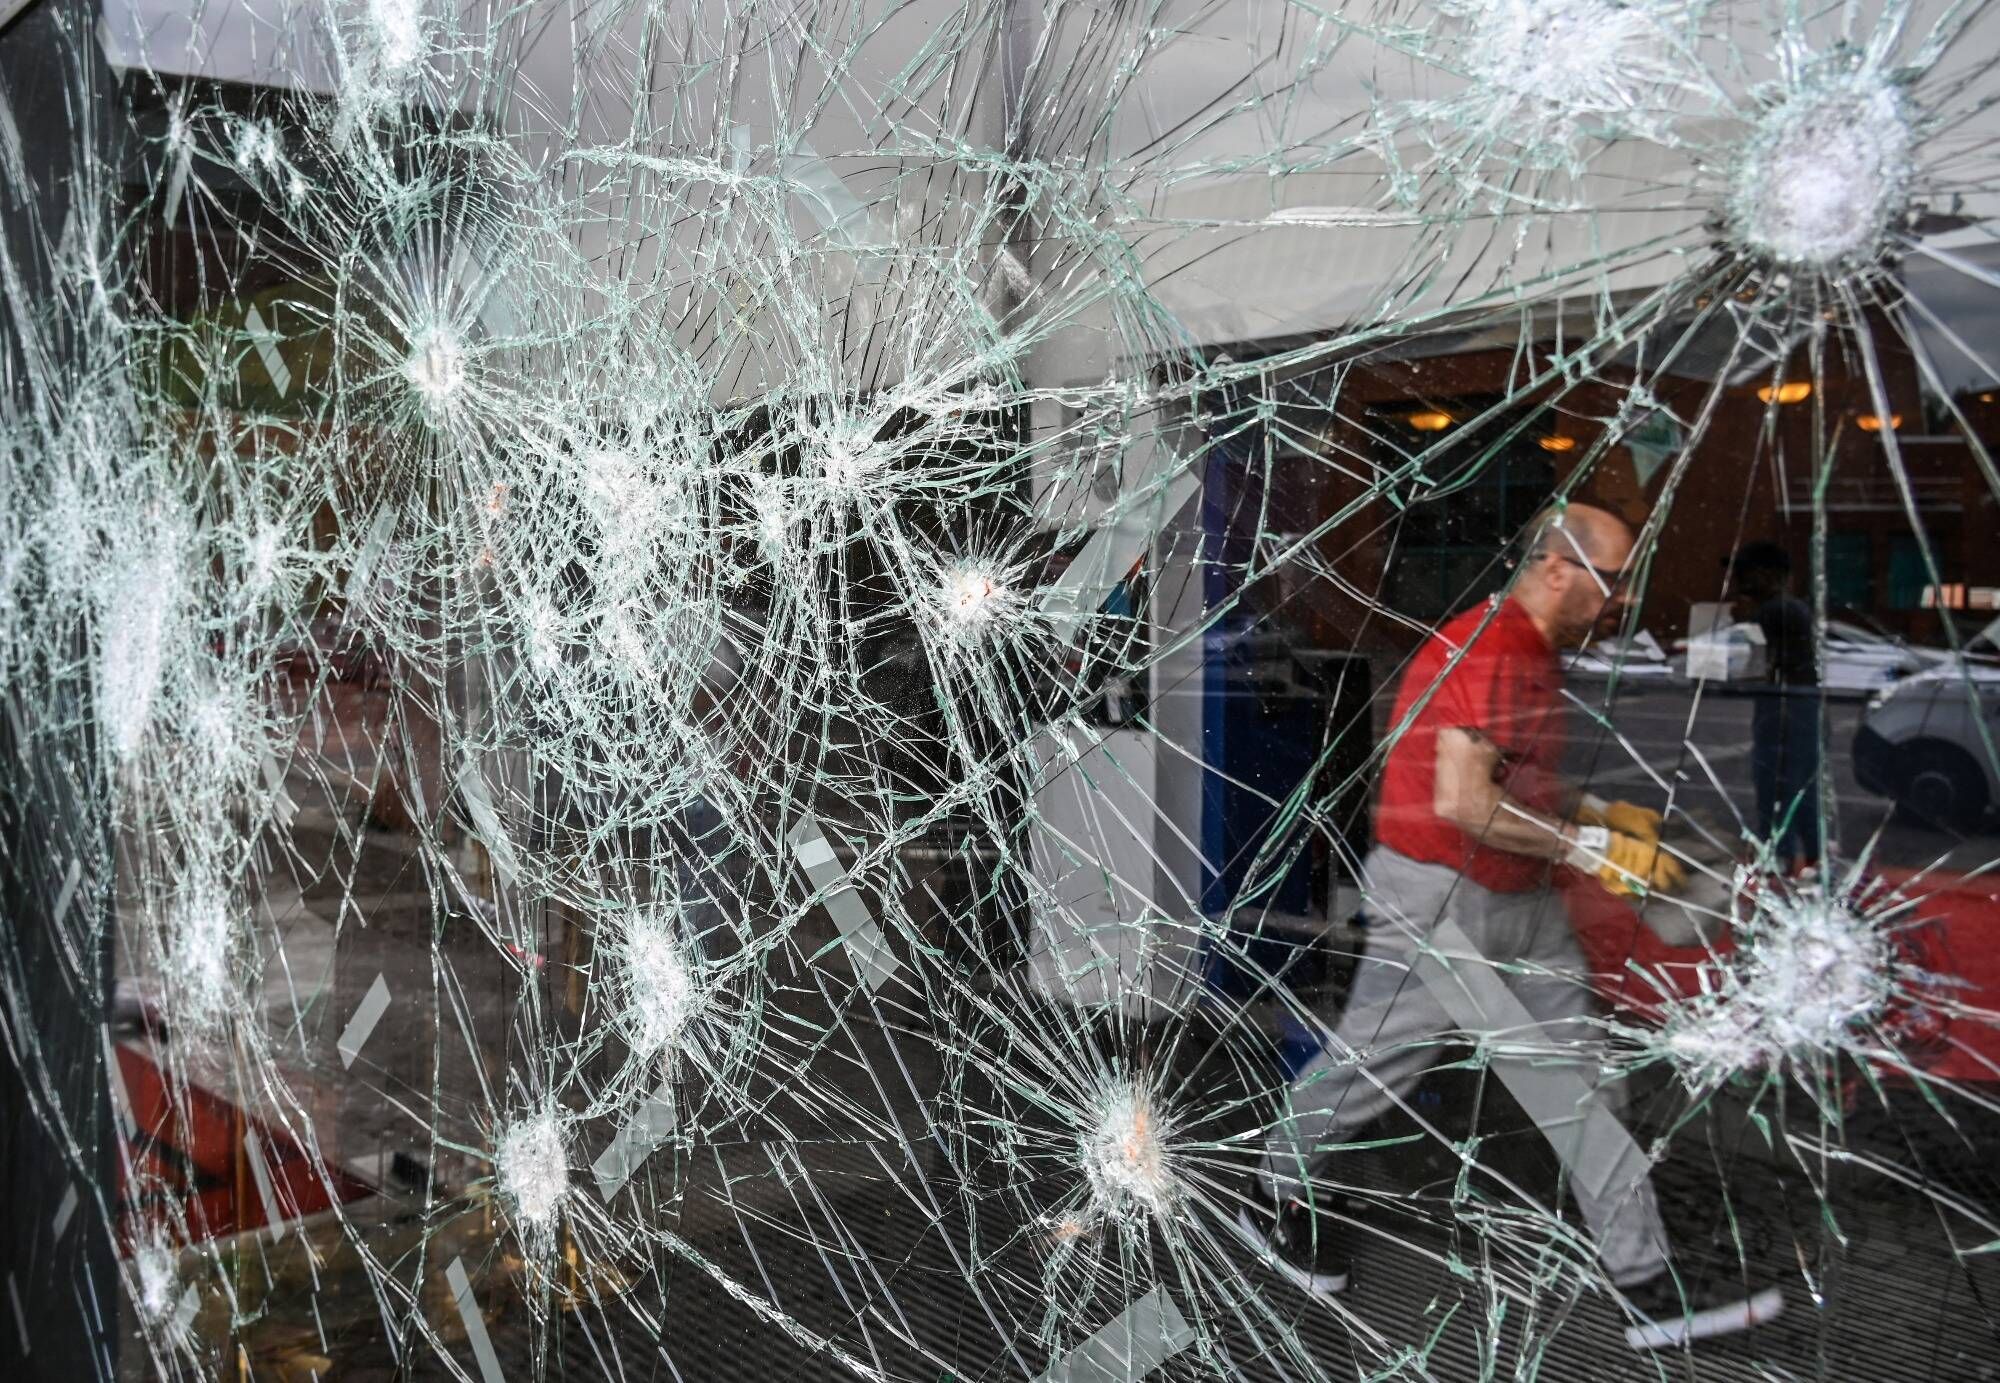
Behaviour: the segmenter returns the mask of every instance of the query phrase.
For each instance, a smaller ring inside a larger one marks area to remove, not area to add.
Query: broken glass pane
[[[1994,18],[1983,5],[1871,2],[1820,10],[1676,0],[1456,0],[1403,4],[627,0],[492,7],[419,0],[0,1],[0,762],[0,951],[7,1377],[810,1378],[1979,1378],[1991,1370],[2000,984],[2000,547],[1985,539],[2000,487],[2000,195],[1994,187]]]

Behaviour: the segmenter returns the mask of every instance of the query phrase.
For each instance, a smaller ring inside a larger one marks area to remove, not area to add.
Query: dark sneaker
[[[1772,1321],[1782,1313],[1784,1301],[1780,1288],[1731,1277],[1688,1282],[1668,1271],[1620,1293],[1635,1320],[1624,1330],[1627,1345],[1640,1350],[1676,1348],[1693,1341],[1741,1332]]]
[[[1234,1224],[1235,1230],[1262,1258],[1302,1290],[1317,1296],[1331,1296],[1344,1291],[1349,1282],[1350,1264],[1336,1252],[1333,1231],[1300,1199],[1291,1196],[1280,1206],[1274,1204],[1260,1177],[1253,1176]]]

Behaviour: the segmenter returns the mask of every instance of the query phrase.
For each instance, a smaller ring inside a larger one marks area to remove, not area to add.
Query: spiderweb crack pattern
[[[46,0],[60,103],[0,91],[6,392],[0,423],[0,682],[5,682],[0,1027],[22,1143],[43,1147],[116,1275],[47,1274],[91,1319],[96,1377],[589,1377],[1140,1378],[1838,1377],[1870,1319],[1848,1255],[1890,1222],[1855,1186],[1890,1187],[1922,1207],[1930,1275],[1971,1295],[1925,1305],[1935,1378],[1989,1342],[1993,1211],[1914,1141],[1920,1116],[1990,1152],[1995,1024],[1979,952],[1938,939],[1990,860],[1958,853],[1887,878],[1890,824],[1858,829],[1816,700],[1811,779],[1778,814],[1723,785],[1704,736],[1722,692],[1696,677],[1666,741],[1628,734],[1633,637],[1569,716],[1597,776],[1648,792],[1697,883],[1680,902],[1697,939],[1649,962],[1633,940],[1657,900],[1611,901],[1626,949],[1559,973],[1449,945],[1421,918],[1409,973],[1468,992],[1549,984],[1596,996],[1577,1022],[1453,1027],[1386,1055],[1433,1067],[1441,1089],[1391,1090],[1339,1021],[1347,977],[1390,911],[1364,869],[1368,785],[1415,724],[1372,700],[1449,613],[1516,590],[1542,552],[1500,552],[1546,504],[1611,507],[1636,528],[1625,636],[1689,605],[1675,527],[1735,505],[1726,558],[1762,485],[1803,537],[1814,657],[1834,656],[1834,515],[1889,513],[1900,583],[1948,605],[1959,532],[1995,493],[1992,345],[1965,304],[1998,288],[1990,9],[1895,0],[1816,11],[1692,0],[1024,4],[1017,0],[621,0],[579,5],[297,0],[165,9]],[[1822,1306],[1716,1362],[1621,1353],[1622,1305],[1561,1132],[1494,1132],[1491,1108],[1551,1071],[1618,1100],[1661,1196],[1695,1205],[1715,1249],[1689,1276],[1776,1271]],[[1382,1087],[1389,1123],[1315,1144],[1297,1168],[1319,1223],[1395,1288],[1334,1298],[1298,1292],[1253,1245],[1273,1132],[1332,1070]],[[1967,629],[1947,620],[1928,686],[1976,727],[1954,786],[1999,766]],[[1226,758],[1248,705],[1269,730],[1258,756]],[[17,1308],[20,1358],[49,1357],[41,1318]],[[1803,815],[1827,822],[1825,854],[1786,846]],[[69,143],[60,203],[35,161]],[[1943,500],[1940,437],[1969,477]]]

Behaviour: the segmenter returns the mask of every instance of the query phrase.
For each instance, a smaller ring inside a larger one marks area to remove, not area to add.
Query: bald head
[[[1547,508],[1534,520],[1532,543],[1514,591],[1514,597],[1555,647],[1574,647],[1586,641],[1597,627],[1615,624],[1628,602],[1626,579],[1635,537],[1627,524],[1615,514],[1595,506],[1574,504]]]
[[[1566,506],[1551,506],[1537,515],[1530,528],[1536,536],[1531,555],[1550,553],[1576,558],[1602,570],[1621,570],[1629,558],[1634,542],[1633,531],[1621,518],[1607,510],[1587,504],[1573,504]]]

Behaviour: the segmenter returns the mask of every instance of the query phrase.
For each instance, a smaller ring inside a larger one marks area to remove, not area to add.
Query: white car
[[[1931,667],[1946,666],[1953,660],[1949,650],[1916,647],[1852,622],[1831,619],[1826,623],[1822,646],[1822,686],[1827,692],[1870,694],[1895,681]]]
[[[2000,637],[2000,620],[1966,644],[1964,656],[1928,661],[1922,669],[1878,689],[1869,700],[1854,738],[1853,763],[1856,779],[1864,789],[1891,798],[1914,815],[1934,823],[1959,828],[1976,827],[2000,795]]]

